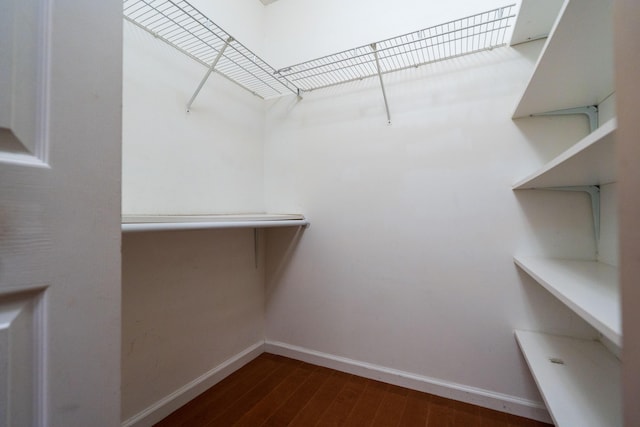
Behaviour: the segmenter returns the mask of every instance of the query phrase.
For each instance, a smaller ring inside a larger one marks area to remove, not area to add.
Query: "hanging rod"
[[[278,75],[286,78],[302,90],[309,91],[363,79],[477,52],[491,49],[504,45],[508,28],[512,26],[515,15],[513,11],[516,4],[512,4],[399,36],[380,41],[283,68],[277,71]],[[376,45],[376,51],[371,50],[372,45]]]
[[[223,76],[259,97],[266,99],[292,93],[298,95],[300,90],[285,77],[277,74],[276,70],[239,42],[185,0],[124,0],[124,18],[175,48],[215,72]],[[221,52],[219,59],[216,64],[212,64]]]

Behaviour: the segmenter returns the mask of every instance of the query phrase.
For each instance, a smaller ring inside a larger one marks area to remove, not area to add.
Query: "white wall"
[[[259,56],[263,56],[265,52],[265,6],[258,0],[190,0],[189,2],[206,16],[231,35],[237,40]],[[268,58],[262,58],[268,61]]]
[[[596,257],[589,200],[585,194],[542,191],[512,192],[511,185],[584,136],[589,131],[584,120],[577,118],[511,120],[511,115],[543,42],[535,42],[514,49],[502,48],[392,75],[386,78],[393,125],[387,126],[378,82],[371,80],[306,94],[302,101],[283,99],[270,103],[267,113],[265,157],[266,203],[268,210],[301,210],[312,221],[286,263],[282,260],[287,244],[272,239],[267,250],[277,274],[267,279],[266,339],[537,402],[541,400],[512,335],[516,328],[595,338],[594,331],[513,264],[513,254],[543,254],[582,258]]]
[[[186,105],[206,71],[205,67],[130,23],[124,22],[123,139],[123,212],[127,214],[185,214],[255,212],[263,212],[263,145],[264,105],[262,100],[216,74],[212,74],[192,106],[190,114],[186,112]]]
[[[253,229],[233,230],[203,230],[179,232],[127,233],[123,235],[122,258],[122,420],[128,420],[250,347],[264,341],[264,307],[263,266],[264,252],[261,245],[258,268],[255,267]]]
[[[122,420],[132,425],[150,425],[183,398],[174,394],[183,390],[187,396],[199,388],[183,389],[206,376],[203,384],[220,378],[210,374],[223,363],[250,347],[263,342],[264,310],[263,266],[255,267],[253,229],[124,234],[122,248]],[[188,114],[184,107],[207,69],[131,24],[124,22],[123,153],[123,212],[127,214],[164,214],[258,212],[264,211],[263,164],[264,102],[216,74],[210,77]],[[260,23],[263,6],[257,1],[242,0],[231,2],[193,2],[199,8],[246,45],[262,40]]]

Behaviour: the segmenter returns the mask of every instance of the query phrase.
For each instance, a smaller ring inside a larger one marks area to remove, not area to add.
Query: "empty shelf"
[[[614,91],[613,56],[612,0],[566,0],[561,13],[547,41],[530,80],[514,113],[514,117],[524,117],[537,113],[598,104]]]
[[[510,5],[392,38],[276,70],[240,43],[185,0],[124,0],[124,18],[207,67],[215,66],[213,71],[222,75],[255,94],[266,99],[292,93],[299,95],[301,90],[311,90],[370,77],[493,48],[504,44],[515,16],[513,12],[515,5]]]
[[[512,25],[514,4],[482,13],[359,47],[280,69],[277,74],[285,77],[298,87],[307,91],[358,80],[442,60],[493,48],[504,44],[508,28]]]
[[[583,340],[522,331],[516,331],[516,338],[556,426],[563,427],[611,427],[622,426],[620,371],[620,363],[603,345],[596,341]]]
[[[514,257],[514,262],[546,289],[611,341],[620,347],[622,339],[620,299],[617,268],[599,262],[530,257]]]
[[[526,42],[541,39],[548,36],[558,16],[563,0],[523,0],[519,10],[510,45],[515,45]]]
[[[582,140],[554,159],[536,172],[516,183],[513,188],[518,189],[544,188],[566,186],[598,185],[616,182],[616,163],[614,149],[614,135],[616,127],[616,120],[612,119],[601,126]]]
[[[299,227],[309,225],[308,221],[303,215],[295,214],[242,214],[238,215],[126,215],[122,217],[122,232],[129,232],[202,229],[219,228],[266,228],[295,226]]]
[[[209,68],[213,64],[219,53],[223,52],[215,67],[215,72],[225,77],[261,98],[270,98],[288,94],[298,94],[298,89],[285,78],[275,73],[275,69],[269,65],[186,1],[182,0],[124,0],[124,18]]]

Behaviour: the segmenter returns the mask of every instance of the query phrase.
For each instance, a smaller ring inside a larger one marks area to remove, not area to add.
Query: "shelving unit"
[[[541,285],[595,328],[614,343],[620,347],[622,338],[621,323],[620,298],[618,283],[618,269],[601,262],[518,256],[514,258],[514,262],[537,281]]]
[[[541,169],[517,182],[513,187],[514,190],[569,186],[600,185],[616,182],[614,143],[614,137],[616,126],[616,119],[611,119],[606,123],[545,165]]]
[[[518,118],[570,109],[597,106],[614,92],[613,60],[612,2],[604,0],[565,0],[556,19],[531,77],[512,117]],[[556,425],[561,427],[584,426],[622,426],[620,391],[620,362],[602,343],[517,330],[516,338]],[[622,346],[621,305],[618,268],[596,261],[516,256],[514,262],[548,291],[592,326],[615,346]],[[515,183],[512,190],[539,189],[587,191],[591,194],[596,241],[599,237],[600,207],[600,186],[616,182],[615,137],[617,122],[613,119],[599,126],[593,121],[595,130],[536,171]],[[521,21],[531,28],[531,19],[542,16],[547,23],[549,18],[540,8],[546,7],[548,13],[555,13],[557,6],[552,0],[524,1],[514,31],[514,37],[523,37],[530,28],[519,28]]]
[[[533,73],[514,113],[514,118],[525,117],[534,114],[570,108],[599,104],[613,92],[614,83],[613,70],[613,51],[612,2],[599,0],[566,0],[562,8]],[[518,31],[519,22],[528,19],[521,13],[515,31]]]
[[[303,215],[295,214],[240,214],[238,215],[132,215],[122,217],[122,232],[129,232],[184,230],[226,228],[263,228],[286,227],[305,227],[310,223]]]
[[[523,331],[516,331],[516,339],[539,388],[556,426],[607,427],[622,426],[620,374],[620,363],[603,345],[597,342]]]

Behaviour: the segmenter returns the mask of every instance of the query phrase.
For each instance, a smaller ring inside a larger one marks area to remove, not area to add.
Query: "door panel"
[[[42,420],[37,419],[42,415],[41,407],[44,398],[38,391],[44,389],[40,383],[42,376],[41,367],[43,362],[41,349],[42,323],[42,315],[41,292],[24,292],[16,294],[3,295],[0,302],[0,425],[13,426],[27,426],[40,424]]]
[[[44,402],[47,394],[43,383],[44,349],[46,343],[43,321],[43,297],[45,287],[38,286],[34,292],[34,281],[46,280],[47,261],[51,254],[51,240],[46,228],[45,190],[42,185],[46,180],[45,141],[46,84],[48,80],[46,69],[48,50],[43,36],[51,27],[46,19],[48,5],[42,0],[10,0],[0,2],[0,177],[3,181],[0,187],[0,426],[28,426],[45,424]]]
[[[44,0],[5,0],[0,3],[0,54],[3,59],[0,63],[0,157],[9,160],[35,161],[32,157],[42,160],[45,156],[44,148],[46,101],[46,94],[48,47],[45,35],[49,33],[50,27],[48,2]]]
[[[120,206],[121,142],[122,5],[120,0],[79,2],[75,0],[0,0],[0,426],[114,426],[120,424]]]

